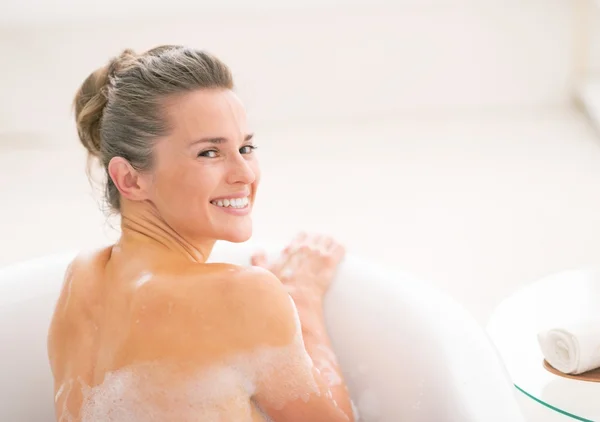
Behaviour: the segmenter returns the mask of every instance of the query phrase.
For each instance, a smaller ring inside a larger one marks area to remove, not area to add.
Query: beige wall
[[[71,98],[78,85],[89,72],[124,47],[143,49],[159,43],[184,43],[212,50],[233,66],[241,93],[257,122],[267,124],[342,119],[359,119],[408,112],[455,111],[485,107],[534,107],[561,104],[569,99],[573,76],[573,4],[570,0],[486,1],[453,0],[421,2],[405,1],[390,5],[360,6],[367,1],[354,0],[353,7],[334,7],[334,0],[322,4],[329,7],[300,9],[271,7],[267,0],[260,11],[235,11],[231,0],[220,10],[158,20],[142,19],[135,23],[87,23],[21,27],[14,25],[0,29],[0,99],[0,133],[29,132],[39,132],[65,142],[73,133],[70,112]],[[119,9],[106,2],[104,10],[116,16]],[[32,18],[42,15],[39,8]]]
[[[594,1],[594,6],[590,8],[590,16],[588,22],[590,34],[589,61],[589,67],[590,71],[593,76],[600,77],[600,1]]]

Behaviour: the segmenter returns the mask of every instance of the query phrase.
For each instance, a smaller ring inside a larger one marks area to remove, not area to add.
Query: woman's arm
[[[352,405],[346,385],[336,357],[333,351],[330,339],[326,330],[322,302],[322,298],[300,290],[291,291],[290,295],[294,300],[301,323],[304,345],[313,362],[316,369],[327,386],[334,404],[340,408],[349,418],[348,420],[353,420]]]
[[[262,410],[274,421],[297,422],[354,422],[350,399],[325,330],[321,300],[309,294],[295,294],[294,301],[290,300],[284,288],[280,285],[274,286],[269,303],[271,307],[277,307],[280,321],[286,321],[289,328],[286,335],[290,340],[290,346],[283,352],[286,356],[285,361],[274,358],[275,367],[261,378],[254,399]]]
[[[338,266],[344,255],[344,248],[332,239],[325,236],[309,236],[301,232],[283,252],[275,264],[268,266],[264,255],[256,255],[253,259],[253,264],[268,269],[279,278],[290,295],[295,306],[294,311],[298,317],[304,347],[313,362],[315,375],[321,384],[321,391],[338,412],[342,420],[353,420],[352,404],[325,326],[323,307],[323,298],[336,272]]]

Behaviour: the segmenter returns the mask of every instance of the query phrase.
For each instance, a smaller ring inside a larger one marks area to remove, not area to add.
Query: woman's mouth
[[[210,203],[218,207],[226,208],[241,209],[247,208],[250,202],[249,197],[245,197],[241,198],[227,198],[210,201]]]

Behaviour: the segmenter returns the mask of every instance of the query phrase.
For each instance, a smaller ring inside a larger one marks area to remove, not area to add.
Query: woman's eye
[[[246,145],[240,149],[240,153],[244,154],[248,154],[252,153],[253,150],[257,149],[257,147],[253,145]]]
[[[212,158],[216,157],[217,153],[217,151],[213,150],[206,150],[208,151],[204,151],[198,154],[199,158],[200,156],[205,157]]]

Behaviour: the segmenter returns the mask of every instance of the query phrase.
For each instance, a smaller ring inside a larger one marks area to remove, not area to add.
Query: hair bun
[[[106,65],[90,74],[84,81],[76,93],[74,101],[75,115],[78,135],[81,142],[91,156],[99,157],[102,149],[101,134],[101,126],[103,113],[108,101],[108,95],[110,86],[116,78],[120,70],[135,62],[137,56],[134,51],[130,49],[126,49],[119,56],[114,58]]]

